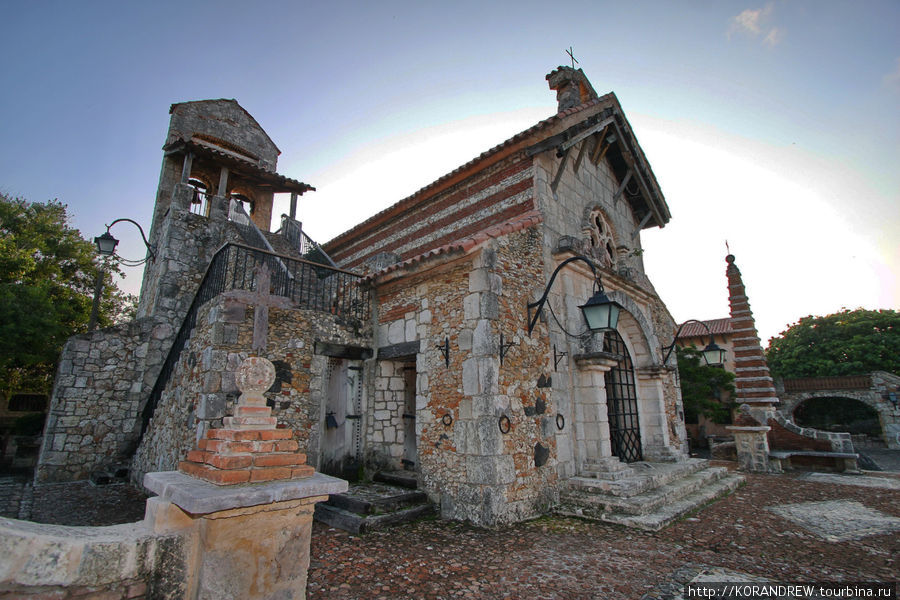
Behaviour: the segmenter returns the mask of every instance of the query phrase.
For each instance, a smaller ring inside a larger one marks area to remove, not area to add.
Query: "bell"
[[[326,422],[325,420],[326,429],[335,429],[339,426],[337,422],[333,412],[326,413]]]

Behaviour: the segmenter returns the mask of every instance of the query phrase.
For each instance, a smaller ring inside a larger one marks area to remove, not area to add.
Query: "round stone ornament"
[[[274,382],[276,377],[276,371],[272,362],[262,357],[249,357],[242,362],[235,374],[235,385],[241,392],[252,395],[261,394],[270,388]]]

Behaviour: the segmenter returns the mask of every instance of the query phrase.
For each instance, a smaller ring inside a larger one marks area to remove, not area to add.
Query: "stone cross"
[[[294,305],[288,298],[271,295],[271,277],[268,267],[264,264],[257,268],[255,291],[243,290],[233,290],[222,294],[227,298],[236,300],[254,306],[254,323],[252,349],[256,351],[266,350],[267,341],[269,308],[289,308]]]

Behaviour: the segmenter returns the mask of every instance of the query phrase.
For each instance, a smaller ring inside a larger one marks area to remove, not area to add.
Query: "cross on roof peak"
[[[571,60],[572,64],[572,68],[574,69],[575,64],[580,62],[574,57],[573,51],[573,47],[571,45],[568,50],[566,48],[566,52],[569,56]]]

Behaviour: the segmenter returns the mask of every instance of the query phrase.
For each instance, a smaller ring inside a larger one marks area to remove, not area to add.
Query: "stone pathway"
[[[827,483],[803,478],[803,474],[747,476],[747,484],[730,496],[655,534],[563,517],[547,517],[496,531],[477,529],[464,524],[430,520],[356,536],[315,524],[308,587],[308,600],[331,598],[542,599],[681,600],[684,583],[722,577],[734,582],[895,581],[900,570],[900,538],[891,524],[900,517],[900,489]],[[795,520],[766,508],[837,501],[860,513],[888,520],[857,538],[838,541],[827,540]]]
[[[681,600],[685,583],[723,578],[733,582],[897,581],[900,564],[900,490],[893,486],[866,486],[801,473],[784,475],[751,475],[738,491],[659,532],[646,532],[570,518],[551,516],[493,531],[433,518],[359,536],[314,524],[307,598],[311,600],[330,598],[359,599],[486,599],[505,598],[540,599]],[[32,518],[41,522],[96,525],[139,520],[143,514],[143,496],[126,485],[94,486],[84,483],[36,486],[33,490]],[[16,517],[27,485],[21,482],[0,480],[0,515]],[[878,473],[856,478],[861,483],[871,477],[897,481],[900,474]],[[840,529],[845,522],[857,524],[854,532]]]

